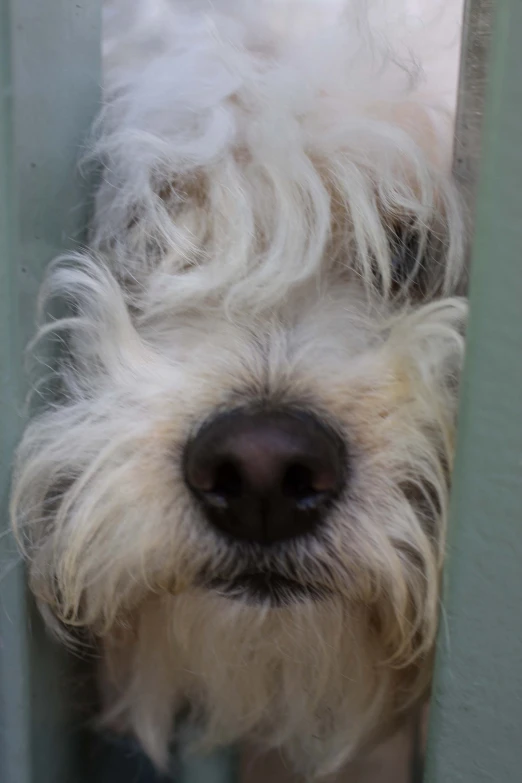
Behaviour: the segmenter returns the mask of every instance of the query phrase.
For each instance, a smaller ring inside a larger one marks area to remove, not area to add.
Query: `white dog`
[[[157,765],[165,765],[177,714],[189,705],[207,748],[247,737],[266,747],[281,748],[294,767],[311,776],[329,773],[393,731],[427,693],[436,627],[465,305],[456,295],[462,278],[465,232],[462,209],[451,176],[451,90],[439,74],[457,60],[406,8],[377,3],[246,0],[119,2],[107,18],[105,107],[98,123],[93,155],[102,168],[89,252],[53,264],[42,296],[64,298],[71,305],[67,317],[44,324],[39,334],[66,334],[67,350],[57,369],[61,396],[31,422],[19,449],[13,493],[13,523],[29,562],[31,585],[51,624],[70,640],[80,626],[101,654],[106,724],[134,733]]]

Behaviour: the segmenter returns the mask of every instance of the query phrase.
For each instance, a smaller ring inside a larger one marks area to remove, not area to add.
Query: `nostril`
[[[224,460],[215,464],[206,464],[204,468],[191,466],[187,473],[188,484],[201,498],[208,505],[221,510],[226,510],[232,501],[237,500],[243,494],[244,484],[239,467],[231,460]]]
[[[289,466],[286,471],[283,478],[282,487],[283,495],[297,502],[302,501],[316,494],[313,485],[313,474],[311,469],[305,465],[296,463]]]
[[[321,505],[328,497],[331,491],[325,486],[321,486],[325,483],[311,467],[304,464],[294,463],[287,468],[284,474],[282,484],[282,494],[289,499],[293,500],[298,510],[303,511],[315,509]]]
[[[303,464],[296,463],[290,465],[287,469],[284,475],[282,485],[283,494],[293,499],[298,500],[314,491],[312,486],[313,476],[311,469]]]
[[[225,500],[236,499],[240,497],[243,491],[243,480],[239,468],[231,461],[223,461],[215,466],[214,480],[212,488],[210,492],[221,497]]]

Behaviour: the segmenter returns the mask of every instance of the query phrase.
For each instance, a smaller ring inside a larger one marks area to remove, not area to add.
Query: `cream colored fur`
[[[427,23],[420,28],[386,4],[339,2],[317,16],[318,3],[159,0],[116,2],[107,11],[105,106],[97,125],[91,157],[102,167],[89,251],[54,263],[42,291],[42,313],[51,298],[65,297],[71,314],[41,323],[39,338],[51,334],[66,338],[69,349],[56,371],[62,396],[31,422],[19,447],[12,500],[13,524],[30,567],[31,586],[52,626],[69,639],[82,627],[102,654],[106,724],[133,731],[158,766],[165,764],[177,712],[189,704],[203,726],[206,747],[247,737],[283,750],[295,766],[311,776],[330,772],[386,734],[426,694],[436,627],[465,305],[455,294],[461,279],[465,230],[461,205],[450,176],[452,89],[446,84],[431,83],[427,42],[437,40],[433,64],[445,51]],[[188,436],[216,412],[256,402],[298,405],[326,418],[348,445],[351,462],[350,486],[319,534],[267,549],[233,546],[208,527],[182,480],[181,453]],[[201,571],[230,577],[253,562],[328,589],[330,597],[274,607],[237,601],[198,586]],[[395,234],[406,230],[416,237],[413,265],[398,287],[394,282]]]

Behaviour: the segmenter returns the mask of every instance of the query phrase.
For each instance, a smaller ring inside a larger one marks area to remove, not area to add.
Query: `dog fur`
[[[429,80],[429,25],[417,28],[388,4],[341,2],[318,6],[311,2],[139,0],[122,5],[107,7],[105,100],[90,155],[101,171],[89,249],[53,263],[42,290],[42,314],[57,297],[70,306],[65,317],[42,320],[37,339],[54,334],[68,346],[53,374],[61,392],[30,423],[17,453],[12,504],[13,525],[29,565],[30,583],[51,626],[70,642],[80,627],[100,653],[105,724],[135,734],[158,767],[165,766],[177,714],[189,704],[206,748],[250,737],[265,747],[282,749],[295,768],[312,777],[330,773],[387,734],[425,697],[429,684],[437,615],[466,305],[457,294],[463,277],[465,219],[451,175],[451,88]],[[216,413],[250,405],[301,407],[326,420],[346,443],[350,461],[349,485],[319,533],[269,547],[231,544],[207,525],[183,481],[182,452],[187,439]],[[321,600],[249,603],[201,587],[202,572],[230,579],[254,564],[328,591]],[[445,58],[435,46],[431,63]]]

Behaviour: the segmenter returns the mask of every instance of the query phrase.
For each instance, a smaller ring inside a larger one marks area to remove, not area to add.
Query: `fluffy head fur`
[[[465,304],[453,296],[461,279],[464,233],[461,206],[450,177],[451,117],[434,102],[434,92],[409,48],[404,16],[383,22],[382,9],[367,3],[338,3],[317,17],[314,4],[300,1],[298,26],[289,2],[190,2],[159,0],[109,9],[105,50],[107,68],[106,103],[97,125],[92,156],[102,167],[89,253],[61,260],[50,269],[42,299],[61,297],[71,305],[68,316],[43,324],[39,334],[66,333],[67,350],[57,370],[61,396],[31,422],[19,449],[13,492],[13,523],[30,564],[31,585],[48,615],[58,617],[62,627],[83,626],[102,652],[107,722],[134,732],[157,764],[164,764],[177,712],[189,703],[202,723],[207,746],[249,736],[285,750],[296,765],[315,775],[333,770],[395,724],[426,692],[434,640]],[[317,534],[270,547],[233,544],[208,527],[182,479],[182,451],[188,437],[217,412],[259,405],[301,407],[326,419],[348,445],[352,470],[347,489]],[[278,572],[328,591],[323,599],[254,604],[221,595],[201,585],[202,573],[226,579],[254,567]]]

